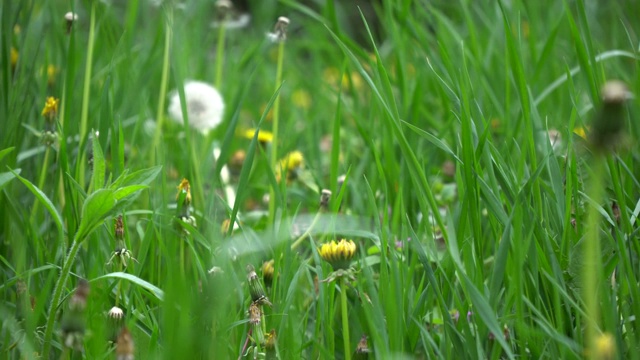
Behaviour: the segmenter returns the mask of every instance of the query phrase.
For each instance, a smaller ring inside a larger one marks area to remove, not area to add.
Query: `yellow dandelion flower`
[[[275,271],[274,264],[274,260],[272,259],[263,263],[262,268],[263,280],[266,286],[271,286],[271,285],[273,281]]]
[[[289,153],[283,158],[279,162],[276,169],[276,178],[279,182],[282,177],[280,173],[285,172],[287,180],[291,180],[295,179],[296,175],[296,171],[302,167],[304,163],[304,159],[303,154],[299,151],[294,151]]]
[[[589,129],[587,126],[585,130],[585,127],[576,127],[578,128],[574,128],[573,132],[577,135],[585,140],[587,139],[587,132]]]
[[[302,89],[297,89],[299,90],[295,90],[292,94],[292,101],[295,106],[304,110],[308,110],[310,107],[312,102],[311,95],[306,90]]]
[[[12,47],[11,49],[10,56],[10,60],[12,68],[14,68],[16,65],[19,58],[19,53],[16,49]]]
[[[54,119],[58,111],[59,101],[60,100],[53,97],[48,97],[45,103],[45,105],[42,111],[42,116],[50,120]]]
[[[318,250],[320,257],[324,260],[330,263],[335,270],[348,268],[351,261],[355,255],[357,248],[355,243],[351,240],[342,239],[337,243],[334,241],[322,245]]]
[[[595,359],[608,360],[615,358],[616,348],[615,340],[613,336],[609,333],[604,333],[596,338],[595,349]]]
[[[273,133],[261,129],[259,133],[258,134],[258,141],[261,143],[268,143],[272,142],[273,138]],[[254,134],[256,129],[252,128],[248,129],[241,133],[242,137],[249,139],[253,139]]]
[[[175,200],[179,200],[181,196],[181,194],[186,193],[185,199],[184,201],[184,205],[189,205],[191,202],[191,197],[190,186],[189,182],[185,177],[181,182],[178,187],[178,192]]]
[[[55,78],[59,71],[59,69],[53,65],[49,64],[47,68],[47,77],[48,83],[49,85],[53,85],[55,82]]]

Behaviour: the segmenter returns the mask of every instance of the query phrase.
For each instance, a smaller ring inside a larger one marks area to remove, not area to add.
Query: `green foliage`
[[[222,14],[214,1],[24,1],[0,2],[0,298],[0,354],[5,358],[111,358],[124,349],[122,327],[129,329],[136,358],[277,358],[284,359],[435,358],[474,359],[531,358],[615,358],[640,359],[639,221],[640,211],[639,135],[640,54],[635,2],[435,1],[384,0],[368,2],[336,1],[253,1],[251,25],[241,29],[212,27]],[[605,109],[599,89],[610,79],[620,79],[636,97],[615,106],[615,137],[599,137],[612,142],[593,152],[593,133],[611,125],[589,126]],[[195,129],[201,122],[199,109],[184,86],[195,80],[216,85],[224,100],[222,123],[211,130]],[[349,269],[337,274],[318,254],[320,245],[343,238],[353,239],[358,248]],[[82,352],[66,347],[59,323],[71,309],[83,315]],[[290,17],[286,42],[273,44],[265,37],[281,14]],[[265,298],[252,307],[246,265],[254,266],[253,286],[265,290]],[[41,116],[44,103],[50,96],[61,100],[52,122]],[[89,281],[91,290],[81,310],[75,290],[81,278]],[[291,166],[284,156],[298,150],[303,159]],[[80,15],[69,27],[63,16],[70,10]],[[277,130],[276,150],[263,135]],[[321,189],[331,190],[329,203],[320,205]],[[187,125],[172,121],[178,108]],[[367,356],[358,341],[365,335]]]

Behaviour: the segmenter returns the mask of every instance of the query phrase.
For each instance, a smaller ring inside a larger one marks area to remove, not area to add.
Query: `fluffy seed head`
[[[219,126],[223,120],[224,106],[223,98],[216,88],[206,83],[197,81],[187,81],[184,86],[184,92],[186,103],[186,109],[189,121],[189,125],[193,128],[205,134]],[[178,91],[174,90],[170,96],[170,103],[168,111],[172,119],[179,123],[184,124],[184,120],[182,110],[180,98]]]

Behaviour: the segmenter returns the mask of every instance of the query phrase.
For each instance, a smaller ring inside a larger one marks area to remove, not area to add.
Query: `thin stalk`
[[[273,107],[273,125],[272,127],[273,137],[271,145],[271,153],[270,164],[272,171],[276,171],[276,168],[278,160],[278,147],[279,119],[280,97],[279,95],[275,100]],[[284,51],[285,42],[281,41],[279,44],[277,62],[275,89],[279,89],[282,82]],[[276,196],[275,188],[276,184],[270,187],[269,210],[269,219],[273,221],[275,217],[275,207],[276,203],[275,194]]]
[[[117,307],[119,306],[120,294],[121,294],[122,282],[120,278],[118,281],[118,282],[115,301],[115,306]],[[118,270],[120,273],[123,270],[122,263],[119,263]]]
[[[587,218],[587,232],[585,237],[584,260],[583,276],[582,280],[583,286],[583,298],[585,303],[587,316],[585,320],[585,336],[587,347],[590,349],[589,354],[595,354],[595,346],[598,333],[599,301],[600,263],[601,261],[599,235],[600,213],[595,205],[589,207]],[[590,190],[588,193],[594,203],[598,204],[604,195],[603,178],[605,167],[605,159],[602,154],[595,154]]]
[[[222,21],[219,28],[218,35],[218,39],[216,59],[216,71],[215,86],[219,91],[222,84],[222,74],[224,66],[224,59],[225,39],[226,25],[226,21]]]
[[[168,83],[170,56],[170,52],[172,40],[172,34],[173,12],[172,8],[168,7],[167,13],[166,30],[163,59],[163,63],[161,81],[156,119],[156,127],[151,148],[151,156],[150,154],[151,165],[155,165],[156,156],[156,152],[158,148],[164,122],[164,112]]]
[[[91,6],[90,25],[87,54],[87,60],[85,66],[85,74],[83,90],[83,96],[81,112],[80,127],[80,131],[79,135],[81,144],[87,133],[88,125],[88,115],[90,95],[90,85],[92,73],[92,63],[95,40],[95,22],[97,1],[93,1]],[[82,150],[79,157],[77,182],[84,188],[85,168],[85,154]]]
[[[74,240],[69,253],[66,258],[62,269],[54,290],[54,294],[51,302],[45,330],[42,355],[48,359],[51,346],[51,343],[56,315],[63,289],[65,287],[70,271],[71,267],[74,262],[77,253],[81,246],[82,242],[75,239]]]
[[[49,161],[51,150],[51,146],[46,146],[45,154],[40,174],[38,182],[38,189],[43,190],[44,185],[49,166]],[[36,198],[32,207],[31,216],[31,220],[34,220],[38,210],[39,202],[37,198]]]
[[[291,246],[291,250],[295,250],[304,240],[305,238],[309,236],[310,233],[315,226],[320,217],[321,213],[322,212],[318,212],[314,218],[312,222],[305,232],[296,239]]]
[[[180,241],[180,270],[183,277],[184,277],[185,273],[185,253],[184,244],[186,240],[181,238]]]
[[[341,277],[340,280],[341,305],[342,327],[344,347],[344,360],[351,360],[350,342],[349,335],[348,313],[347,310],[347,302],[345,281],[344,277]]]

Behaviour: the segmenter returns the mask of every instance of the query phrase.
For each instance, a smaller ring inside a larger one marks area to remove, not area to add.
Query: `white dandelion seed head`
[[[67,12],[64,17],[65,17],[65,20],[69,22],[77,21],[78,20],[78,16],[76,13],[72,12]]]
[[[224,105],[223,98],[216,88],[206,83],[198,81],[187,81],[184,85],[184,89],[189,125],[193,128],[200,131],[205,134],[219,126],[223,119]],[[170,102],[168,110],[170,117],[179,123],[184,124],[179,92],[175,89],[170,95]]]

